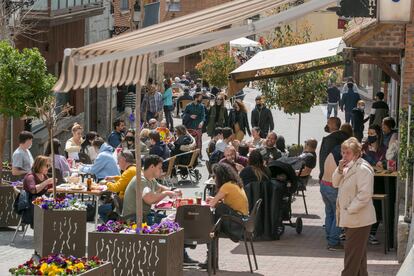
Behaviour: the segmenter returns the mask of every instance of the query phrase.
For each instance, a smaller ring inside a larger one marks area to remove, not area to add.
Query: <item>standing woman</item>
[[[217,99],[216,97],[215,103],[210,109],[208,116],[207,133],[209,137],[213,137],[214,133],[214,130],[219,127],[224,128],[222,127],[227,127],[229,118],[228,113],[228,111],[225,105],[224,95],[218,94]]]
[[[350,138],[341,144],[342,159],[339,161],[339,165],[333,175],[333,187],[338,188],[337,211],[337,222],[339,226],[344,228],[346,237],[345,246],[344,270],[342,272],[341,276],[368,275],[367,268],[367,245],[372,224],[376,223],[376,218],[375,211],[372,200],[374,185],[374,173],[372,168],[368,162],[361,158],[362,151],[362,147],[356,138]]]
[[[83,142],[82,136],[83,132],[83,129],[81,125],[75,122],[72,128],[72,138],[71,138],[66,142],[65,149],[68,155],[68,158],[70,158],[74,160],[79,160],[79,153],[81,149],[81,146]]]
[[[247,110],[245,106],[241,100],[235,100],[234,105],[233,103],[233,108],[230,112],[229,119],[229,125],[233,130],[235,134],[235,139],[241,141],[242,141],[247,131],[250,137],[251,134],[247,117]]]
[[[163,101],[164,107],[163,105],[164,110],[165,118],[167,124],[167,128],[171,130],[173,130],[174,126],[173,123],[172,112],[174,108],[173,103],[173,95],[171,85],[172,84],[170,79],[166,79],[165,81],[164,79],[164,86]]]

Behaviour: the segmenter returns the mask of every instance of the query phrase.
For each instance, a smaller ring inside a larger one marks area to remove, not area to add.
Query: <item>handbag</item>
[[[234,242],[238,242],[243,239],[244,229],[244,228],[241,224],[228,220],[222,220],[220,225],[219,232],[223,233],[224,234],[228,237]],[[239,219],[243,220],[247,218],[246,216],[237,211],[236,211],[229,206],[223,203],[219,203],[216,207],[215,212],[215,221],[219,220],[221,216],[225,215],[239,218]]]

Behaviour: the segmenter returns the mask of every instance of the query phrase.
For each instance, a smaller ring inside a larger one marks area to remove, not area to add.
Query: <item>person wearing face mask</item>
[[[255,100],[256,102],[256,106],[253,110],[251,116],[251,124],[252,128],[255,127],[259,127],[261,131],[260,133],[260,137],[264,139],[267,137],[268,133],[274,130],[274,122],[271,110],[269,109],[264,105],[262,99],[263,101],[262,96],[257,96]]]
[[[377,221],[372,199],[374,187],[374,171],[368,162],[361,158],[362,150],[361,144],[355,138],[351,138],[342,143],[341,148],[342,160],[339,161],[339,165],[333,174],[332,181],[333,187],[338,188],[337,211],[337,224],[345,229],[345,254],[344,267],[341,276],[368,275],[367,268],[367,243],[369,238],[371,227]]]
[[[131,129],[127,131],[123,142],[123,148],[129,150],[134,150],[135,148],[135,131],[132,129]]]
[[[233,108],[230,112],[229,117],[229,126],[232,127],[235,135],[235,139],[241,141],[242,141],[246,133],[248,133],[250,137],[251,135],[247,115],[247,110],[245,106],[241,100],[237,99],[233,104]]]
[[[228,111],[225,105],[224,95],[219,94],[216,99],[214,105],[210,108],[208,116],[207,133],[212,138],[215,131],[214,130],[218,127],[222,128],[228,125],[228,121],[229,117],[228,115]]]
[[[362,141],[364,129],[364,125],[370,118],[371,117],[364,118],[365,112],[364,114],[365,105],[365,101],[361,100],[357,102],[357,107],[352,110],[352,126],[354,135],[358,140],[360,142]]]
[[[384,167],[383,163],[385,160],[386,148],[382,142],[382,135],[381,128],[377,125],[371,125],[368,129],[368,137],[366,141],[362,146],[363,156],[364,159],[373,166],[379,168],[377,169],[381,169]]]

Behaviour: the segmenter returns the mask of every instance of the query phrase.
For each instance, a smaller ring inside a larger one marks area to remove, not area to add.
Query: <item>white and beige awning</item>
[[[313,0],[248,25],[240,26],[229,29],[222,29],[245,19],[265,12],[291,2],[291,0],[235,0],[230,2],[145,28],[121,35],[110,39],[74,49],[66,49],[60,77],[53,90],[57,92],[66,92],[73,89],[92,87],[111,87],[122,85],[139,84],[143,85],[146,81],[149,68],[151,53],[156,53],[161,51],[177,49],[186,46],[190,47],[162,56],[153,62],[163,62],[227,42],[233,39],[271,29],[278,25],[335,2],[337,0]]]

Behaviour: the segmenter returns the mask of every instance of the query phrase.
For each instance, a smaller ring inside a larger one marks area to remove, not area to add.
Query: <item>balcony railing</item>
[[[37,0],[32,7],[27,8],[30,12],[31,17],[37,17],[40,19],[42,19],[38,17],[44,17],[44,16],[51,17],[68,14],[77,13],[84,13],[90,10],[99,9],[103,9],[103,0]]]

